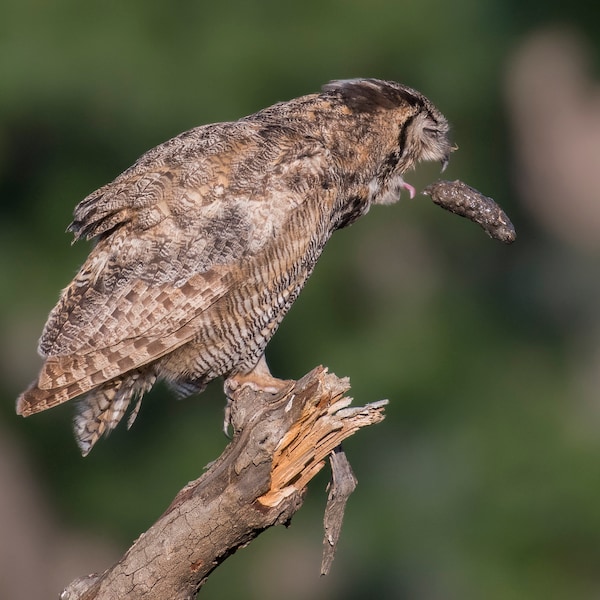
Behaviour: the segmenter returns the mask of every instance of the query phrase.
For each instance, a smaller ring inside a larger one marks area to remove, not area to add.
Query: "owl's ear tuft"
[[[369,113],[397,108],[404,103],[415,106],[423,106],[423,97],[416,91],[396,83],[375,79],[350,79],[346,80],[335,80],[330,82],[322,87],[322,92],[338,95],[349,109],[357,113]]]

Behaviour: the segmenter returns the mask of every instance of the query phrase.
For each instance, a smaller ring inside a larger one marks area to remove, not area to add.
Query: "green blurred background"
[[[75,577],[106,568],[157,518],[177,492],[227,445],[220,429],[224,400],[219,381],[201,396],[178,402],[160,385],[149,395],[131,432],[121,427],[82,460],[71,435],[71,404],[23,421],[14,414],[14,398],[37,374],[36,342],[51,307],[90,249],[64,233],[76,202],[126,169],[143,151],[195,125],[238,118],[278,101],[315,91],[329,79],[365,76],[393,79],[420,89],[449,118],[459,147],[444,177],[464,180],[502,203],[516,225],[519,240],[511,247],[489,239],[476,226],[443,211],[423,197],[372,210],[368,217],[334,236],[308,284],[266,353],[276,376],[299,377],[318,363],[351,380],[357,404],[389,397],[386,421],[349,439],[345,447],[360,483],[350,502],[332,575],[318,577],[327,473],[312,481],[306,503],[289,528],[272,529],[227,561],[209,578],[201,598],[328,599],[510,600],[600,598],[600,331],[598,267],[600,252],[600,98],[592,66],[598,54],[600,8],[587,1],[482,0],[262,1],[97,2],[5,0],[0,9],[0,403],[0,598],[52,598]],[[437,165],[427,165],[408,178],[419,190],[439,175]]]

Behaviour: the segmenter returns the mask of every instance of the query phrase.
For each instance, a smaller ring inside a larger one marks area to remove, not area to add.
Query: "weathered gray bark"
[[[325,464],[325,459],[330,455],[333,475],[325,517],[325,533],[322,572],[329,571],[340,530],[346,499],[357,483],[340,446],[341,442],[360,428],[383,420],[383,401],[357,408],[349,407],[351,400],[343,395],[349,390],[348,380],[339,378],[318,367],[298,381],[290,381],[288,388],[276,397],[243,389],[235,399],[232,408],[233,439],[223,453],[199,479],[190,483],[180,491],[165,512],[151,528],[139,537],[119,561],[100,575],[83,577],[70,584],[61,596],[62,600],[115,600],[125,598],[132,600],[181,600],[193,598],[211,572],[230,555],[247,544],[268,527],[288,523],[303,502],[306,485]]]

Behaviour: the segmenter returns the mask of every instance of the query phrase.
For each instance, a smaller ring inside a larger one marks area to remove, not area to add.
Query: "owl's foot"
[[[243,388],[247,387],[256,392],[262,392],[272,394],[277,394],[285,388],[289,386],[289,380],[284,380],[276,378],[271,374],[265,359],[264,354],[255,366],[251,371],[244,373],[238,373],[227,378],[224,385],[226,394],[229,398],[233,394],[237,393]]]
[[[231,408],[235,399],[235,395],[241,392],[245,388],[250,388],[252,391],[275,395],[290,387],[290,380],[285,380],[279,379],[271,375],[269,368],[263,355],[253,369],[246,373],[238,373],[227,378],[224,383],[224,390],[226,395],[227,401],[225,412],[223,428],[227,436],[231,423]]]

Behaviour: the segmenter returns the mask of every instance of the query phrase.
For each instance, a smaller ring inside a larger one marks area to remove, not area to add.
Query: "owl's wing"
[[[234,216],[233,202],[199,194],[183,185],[177,169],[164,169],[121,181],[115,187],[107,186],[86,199],[77,207],[72,228],[78,237],[101,237],[50,315],[40,341],[39,349],[42,356],[57,357],[75,354],[82,355],[112,346],[125,339],[137,338],[151,332],[156,336],[161,336],[180,328],[193,313],[189,298],[197,298],[199,311],[220,297],[227,289],[228,270],[249,251],[250,223],[240,212]],[[187,214],[181,211],[181,205],[188,203]]]
[[[313,177],[326,170],[318,148],[298,158],[289,158],[294,152],[264,157],[257,183],[238,185],[239,169],[247,169],[246,161],[204,160],[177,166],[158,164],[149,168],[137,166],[85,199],[76,209],[72,227],[77,237],[99,237],[99,241],[49,317],[40,342],[40,353],[47,357],[37,383],[37,389],[54,391],[39,406],[34,394],[19,401],[19,413],[27,415],[63,402],[125,372],[153,361],[191,340],[196,334],[193,319],[242,282],[248,264],[261,259],[263,247],[275,243],[289,217],[324,187],[298,184],[298,174],[308,165]],[[294,244],[301,253],[307,244],[297,239]],[[308,226],[304,235],[308,238],[314,234]],[[325,202],[313,202],[314,206],[325,206]]]

